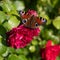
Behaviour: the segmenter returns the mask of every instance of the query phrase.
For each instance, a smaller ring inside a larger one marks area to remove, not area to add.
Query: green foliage
[[[58,29],[60,29],[60,16],[56,17],[54,21],[53,20],[53,25]]]
[[[19,60],[17,55],[13,54],[11,54],[10,56],[9,54],[8,60]]]
[[[60,60],[60,56],[59,55],[56,59],[56,60]]]
[[[7,31],[12,29],[13,27],[17,27],[18,26],[20,22],[16,17],[17,16],[10,16],[8,20],[9,21],[4,22],[3,25]]]
[[[4,22],[6,18],[6,14],[4,12],[0,11],[0,25]]]
[[[48,39],[49,40],[54,40],[52,41],[56,44],[60,44],[60,15],[59,17],[60,13],[60,2],[59,4],[60,0],[1,0],[0,3],[0,60],[41,60],[40,51],[40,46],[42,49],[45,45]],[[6,42],[6,32],[11,30],[12,28],[17,27],[20,23],[21,22],[20,19],[20,15],[18,13],[19,10],[23,10],[27,11],[29,9],[33,9],[37,11],[39,15],[39,16],[43,17],[47,19],[47,24],[44,26],[42,26],[40,27],[41,31],[39,36],[34,38],[32,42],[27,46],[24,48],[20,49],[16,49],[9,47],[7,47]],[[60,58],[58,57],[57,56],[57,60],[59,60]]]
[[[0,60],[4,60],[4,58],[0,56]]]

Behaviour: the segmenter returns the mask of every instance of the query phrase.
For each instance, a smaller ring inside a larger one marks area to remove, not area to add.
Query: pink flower
[[[26,44],[29,44],[32,40],[34,36],[38,36],[39,32],[40,32],[39,28],[33,29],[27,28],[23,26],[25,25],[21,25],[16,28],[14,28],[9,32],[7,32],[7,36],[8,36],[7,40],[7,44],[12,47],[15,48],[22,48],[26,46],[28,45]]]
[[[60,45],[52,45],[52,41],[50,40],[49,40],[46,45],[46,47],[42,49],[42,59],[45,60],[56,60],[57,56],[59,56],[60,52]]]
[[[28,10],[28,12],[26,13],[36,16],[38,16],[37,12],[34,10]]]

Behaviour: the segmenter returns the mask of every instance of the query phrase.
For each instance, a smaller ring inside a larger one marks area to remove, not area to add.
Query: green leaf
[[[39,43],[40,47],[44,47],[46,43],[46,40],[41,41]]]
[[[12,55],[9,55],[8,60],[26,60],[28,59],[24,56],[26,55],[20,55],[18,56],[14,54],[10,54]]]
[[[11,14],[13,14],[19,16],[20,16],[16,10],[12,10],[8,13]]]
[[[4,12],[10,12],[11,10],[11,6],[12,5],[8,4],[8,2],[3,1],[2,5],[1,5],[3,9]]]
[[[47,0],[48,4],[52,7],[54,8],[58,1],[59,0],[48,0],[50,1]]]
[[[12,29],[11,25],[7,22],[9,21],[6,22],[3,24],[4,28],[8,31]]]
[[[3,54],[2,55],[3,57],[7,57],[9,53],[8,48],[7,48],[6,52]]]
[[[4,60],[4,58],[0,56],[0,60]]]
[[[58,36],[52,35],[51,36],[52,41],[53,40],[55,44],[58,44],[60,41]]]
[[[23,10],[25,7],[23,1],[15,1],[14,4],[17,10]]]
[[[9,54],[10,53],[15,53],[15,49],[10,47],[8,47]]]
[[[53,25],[58,29],[60,29],[60,16],[59,16],[55,18],[53,22]]]
[[[12,27],[13,29],[13,27],[17,27],[18,26],[20,22],[15,16],[11,16],[8,22]]]
[[[23,54],[24,49],[16,49],[16,53],[19,54]]]
[[[6,52],[7,49],[8,48],[1,43],[0,44],[0,55],[1,55]]]
[[[11,1],[9,0],[4,0],[1,5],[1,7],[2,7],[4,12],[7,12],[7,14],[13,14],[18,15],[18,14],[15,7]]]
[[[8,60],[19,60],[17,55],[13,54],[11,54],[10,56],[9,54]]]
[[[20,55],[20,54],[27,55],[28,54],[28,50],[24,48],[25,49],[16,49],[16,53]]]
[[[48,30],[46,29],[41,31],[41,35],[44,39],[45,40],[51,39],[52,35],[53,35],[53,31],[52,30]]]
[[[3,24],[3,25],[7,31],[11,30],[12,28],[17,27],[20,23],[20,21],[14,16],[10,16],[10,19]]]
[[[0,24],[1,24],[5,21],[6,17],[6,14],[4,12],[0,11]]]
[[[18,56],[19,58],[19,60],[26,60],[28,59],[24,56],[26,55],[22,55]]]

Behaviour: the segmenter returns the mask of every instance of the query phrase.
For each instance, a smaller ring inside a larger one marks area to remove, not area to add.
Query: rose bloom
[[[40,31],[40,29],[39,28],[33,29],[25,27],[22,23],[22,25],[20,25],[17,27],[12,29],[11,31],[7,32],[7,45],[12,47],[15,48],[22,48],[26,46],[28,45],[26,44],[29,44],[32,40],[34,36],[38,36],[38,35]],[[36,11],[32,10],[29,10],[28,13],[32,15],[33,14],[34,16],[38,16],[37,15]]]
[[[49,40],[46,45],[46,47],[41,50],[42,60],[57,60],[55,59],[59,56],[60,52],[60,45],[52,45],[52,41],[50,40]]]

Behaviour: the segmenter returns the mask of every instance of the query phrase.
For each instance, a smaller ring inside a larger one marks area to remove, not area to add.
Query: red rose
[[[24,47],[32,41],[33,37],[38,35],[40,31],[39,28],[34,29],[30,29],[25,27],[22,25],[18,26],[17,28],[13,28],[10,32],[7,32],[7,36],[8,36],[7,40],[7,44],[12,47],[15,48],[23,48]]]
[[[59,56],[60,52],[60,45],[54,45],[50,44],[53,42],[50,40],[49,40],[46,45],[46,47],[42,49],[42,59],[45,60],[56,60],[57,56]]]

